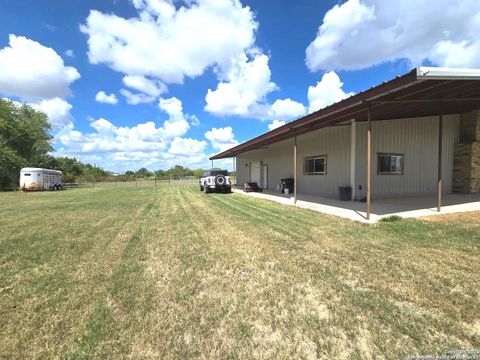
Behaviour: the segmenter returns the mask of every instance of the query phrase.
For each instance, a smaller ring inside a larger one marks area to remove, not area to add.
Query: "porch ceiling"
[[[454,114],[472,111],[480,108],[480,70],[472,69],[416,68],[404,75],[403,75],[362,92],[310,114],[211,157],[210,160],[232,157],[247,151],[260,148],[264,146],[318,129],[354,119],[359,122],[367,121],[367,109],[371,108],[372,121],[379,120],[407,118],[412,117],[434,116],[439,114],[440,104],[442,104],[444,114]]]

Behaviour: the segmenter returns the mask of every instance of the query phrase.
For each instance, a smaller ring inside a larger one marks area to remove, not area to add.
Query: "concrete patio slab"
[[[294,204],[293,195],[287,195],[267,190],[261,193],[245,193],[242,189],[233,188],[234,192],[261,199],[273,201],[286,205],[295,206],[364,223],[375,223],[383,218],[395,215],[405,218],[412,218],[461,212],[480,211],[480,194],[471,194],[467,195],[459,194],[454,194],[444,195],[441,212],[437,212],[435,195],[428,197],[410,197],[379,199],[372,200],[372,208],[370,220],[366,220],[365,203],[354,201],[342,201],[334,199],[311,195],[297,195],[297,205]]]

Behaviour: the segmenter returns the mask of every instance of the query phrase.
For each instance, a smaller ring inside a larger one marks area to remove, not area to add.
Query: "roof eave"
[[[480,80],[480,69],[463,69],[428,67],[418,67],[403,75],[382,83],[322,109],[268,132],[258,136],[221,153],[215,155],[209,158],[213,160],[236,156],[240,153],[252,150],[266,144],[284,140],[294,136],[299,132],[304,132],[311,128],[317,129],[326,126],[331,126],[338,122],[345,121],[345,117],[351,114],[357,114],[367,108],[367,104],[388,99],[390,94],[409,88],[411,86],[430,80]]]

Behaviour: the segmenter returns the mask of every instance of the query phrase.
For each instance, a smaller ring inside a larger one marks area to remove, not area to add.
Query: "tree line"
[[[47,115],[34,109],[28,105],[18,105],[12,101],[0,99],[0,190],[16,188],[18,184],[20,169],[24,167],[36,167],[63,170],[65,182],[70,182],[79,178],[94,179],[109,175],[106,171],[93,165],[83,163],[79,160],[66,157],[55,157],[49,154],[53,151],[52,144],[51,127]]]
[[[44,157],[52,151],[49,119],[45,114],[37,111],[28,105],[18,106],[12,102],[0,99],[0,188],[3,189],[11,187],[18,181],[19,171],[22,167],[39,165]]]
[[[0,190],[10,189],[18,186],[20,168],[26,167],[36,167],[60,170],[64,173],[64,182],[89,181],[132,181],[138,178],[151,179],[163,179],[180,178],[188,176],[197,177],[202,175],[205,170],[199,169],[191,169],[178,165],[166,170],[150,171],[144,167],[134,171],[130,170],[120,174],[112,173],[94,165],[82,162],[74,158],[64,157],[54,157],[49,153],[53,152],[51,130],[47,115],[34,109],[30,106],[25,104],[20,106],[8,100],[0,99]]]
[[[150,171],[146,168],[142,168],[136,171],[126,171],[124,176],[130,176],[144,178],[171,179],[186,177],[199,177],[206,171],[202,169],[191,169],[184,167],[180,165],[176,165],[168,170],[162,170]]]

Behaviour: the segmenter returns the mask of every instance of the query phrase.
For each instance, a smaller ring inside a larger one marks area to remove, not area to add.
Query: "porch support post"
[[[352,118],[351,123],[351,151],[350,158],[351,156],[350,165],[350,183],[352,190],[352,196],[351,200],[353,201],[355,198],[356,183],[355,185],[356,177],[356,124],[356,120]]]
[[[371,106],[369,106],[368,109],[368,118],[367,141],[367,196],[366,194],[367,215],[366,213],[367,220],[370,220],[371,210]]]
[[[232,156],[233,162],[232,172],[236,175],[234,175],[235,177],[234,186],[236,186],[237,179],[236,168],[236,156]]]
[[[443,104],[441,101],[440,106],[439,113],[438,144],[438,160],[437,193],[437,211],[440,212],[442,204],[442,157],[443,135]]]
[[[297,137],[295,134],[294,139],[294,150],[293,148],[294,164],[294,204],[298,203],[297,202]]]

